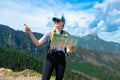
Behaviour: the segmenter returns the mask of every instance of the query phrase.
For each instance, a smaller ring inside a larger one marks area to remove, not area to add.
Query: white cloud
[[[49,30],[46,26],[47,21],[48,23],[48,18],[49,16],[53,16],[54,11],[53,13],[52,11],[48,9],[49,10],[45,10],[41,8],[34,8],[33,6],[27,5],[23,5],[23,6],[20,4],[15,4],[12,2],[8,3],[4,3],[2,4],[9,7],[1,8],[1,10],[0,17],[1,15],[0,24],[10,25],[8,26],[10,26],[14,29],[19,30],[23,30],[24,28],[23,24],[26,23],[32,28],[32,30],[37,32],[44,33],[47,31],[45,30]],[[10,6],[13,5],[15,6]],[[49,12],[50,14],[47,13]]]
[[[119,30],[118,30],[114,32],[103,32],[99,33],[99,37],[106,41],[110,41],[114,42],[112,41],[120,43],[120,27]]]
[[[105,31],[106,29],[106,28],[105,24],[103,20],[101,20],[97,25],[98,29],[102,31]]]
[[[48,3],[44,1],[38,1],[32,0],[32,2],[28,0],[19,2],[20,1],[9,0],[8,2],[4,1],[1,4],[6,7],[3,7],[1,10],[2,14],[1,12],[0,15],[3,16],[1,21],[1,19],[0,18],[0,22],[4,24],[6,24],[14,28],[15,29],[17,29],[22,30],[21,26],[22,26],[21,24],[25,22],[29,25],[31,25],[34,31],[38,31],[38,29],[44,29],[42,30],[47,29],[49,28],[45,27],[46,26],[48,21],[50,20],[47,18],[54,15],[54,13],[56,14],[60,13],[64,13],[67,20],[67,25],[70,25],[75,23],[73,22],[78,22],[80,27],[85,27],[86,29],[89,25],[94,19],[95,18],[94,15],[81,11],[68,10],[74,7],[72,4],[68,3],[65,4],[65,5],[61,3],[56,5],[56,2],[59,2],[57,1],[48,1]],[[81,3],[79,6],[79,3],[77,6],[81,7]],[[41,32],[43,33],[47,30],[43,31]],[[48,4],[49,5],[44,5],[44,4]],[[67,8],[64,7],[67,6]],[[57,6],[59,5],[60,7]],[[20,27],[17,26],[19,25]],[[52,6],[54,7],[51,7]]]
[[[119,17],[116,21],[115,19],[115,22],[116,24],[120,24],[120,19]]]
[[[107,3],[96,3],[94,7],[96,9],[101,9],[103,13],[104,12],[106,11],[108,6]]]
[[[105,4],[106,2],[109,6],[109,8],[114,9],[120,10],[120,5],[119,7],[120,3],[120,0],[105,0]]]
[[[119,42],[120,44],[120,37],[119,39],[120,35],[119,35],[120,33],[119,32],[120,30],[118,30],[120,27],[119,22],[120,24],[120,15],[119,17],[120,13],[120,7],[118,5],[120,2],[119,0],[111,0],[113,1],[109,0],[106,0],[102,3],[98,3],[94,6],[93,11],[96,11],[96,20],[97,20],[99,21],[96,26],[97,27],[95,27],[91,29],[93,32],[97,32],[100,37],[105,40],[110,41]]]
[[[119,2],[119,0],[106,0],[104,1],[111,4],[112,3]]]
[[[98,33],[106,31],[106,29],[105,22],[102,20],[98,22],[96,27],[95,27],[91,29],[91,33],[97,33],[98,35]]]
[[[113,16],[120,15],[120,10],[114,9],[109,13],[112,17]]]
[[[106,0],[102,3],[96,3],[93,8],[91,8],[87,10],[84,10],[78,9],[84,6],[90,5],[93,3],[91,2],[86,3],[72,4],[68,2],[65,2],[65,4],[63,4],[64,0],[63,2],[58,0],[54,1],[55,0],[42,1],[44,0],[26,0],[22,1],[16,0],[10,0],[4,1],[6,0],[1,0],[0,5],[0,11],[1,9],[0,16],[0,24],[4,24],[10,26],[15,29],[18,30],[23,30],[24,28],[23,24],[25,23],[29,25],[35,33],[36,32],[44,33],[53,27],[54,26],[50,24],[51,27],[48,27],[48,23],[53,21],[51,21],[51,20],[54,15],[60,13],[60,14],[64,14],[66,19],[66,25],[65,30],[68,30],[71,34],[80,36],[87,35],[87,34],[95,32],[98,33],[101,38],[108,40],[108,39],[112,41],[120,41],[119,39],[120,35],[118,35],[120,31],[120,30],[116,30],[112,32],[107,32],[106,30],[110,28],[109,26],[112,25],[114,25],[113,26],[117,24],[118,25],[114,27],[120,27],[119,22],[120,24],[120,16],[119,18],[120,13],[119,6],[116,5],[118,5],[120,1],[118,0]],[[93,23],[97,25],[91,28],[90,29],[90,24]],[[102,36],[103,35],[105,36]]]
[[[90,23],[95,19],[95,16],[92,14],[80,11],[67,11],[69,12],[65,12],[66,20],[67,18],[67,23],[68,25],[72,25],[76,22],[78,22],[80,27],[83,27],[88,28]]]

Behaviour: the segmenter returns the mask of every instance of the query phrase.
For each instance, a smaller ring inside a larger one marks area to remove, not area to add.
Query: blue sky
[[[88,34],[95,33],[97,33],[99,37],[107,41],[111,41],[120,43],[120,4],[120,0],[0,0],[0,24],[4,24],[9,26],[16,30],[20,30],[24,31],[24,27],[23,24],[25,23],[29,25],[33,32],[45,33],[54,28],[53,24],[52,19],[55,15],[57,15],[61,14],[65,16],[66,20],[65,30],[67,30],[70,34],[78,36],[84,36]]]

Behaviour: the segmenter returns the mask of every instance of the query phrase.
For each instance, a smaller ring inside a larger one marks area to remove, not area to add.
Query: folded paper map
[[[52,47],[53,46],[62,47],[66,47],[77,46],[78,41],[78,37],[74,36],[66,36],[59,34],[55,34],[54,33],[53,38],[51,42]]]

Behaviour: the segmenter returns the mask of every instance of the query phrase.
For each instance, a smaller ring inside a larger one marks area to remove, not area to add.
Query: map
[[[53,38],[51,42],[51,46],[64,47],[78,46],[77,45],[78,41],[78,37],[74,36],[67,36],[60,34],[55,34],[54,33]]]

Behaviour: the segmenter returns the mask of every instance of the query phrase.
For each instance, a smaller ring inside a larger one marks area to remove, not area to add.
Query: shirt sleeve
[[[50,32],[46,33],[42,36],[43,39],[48,40],[49,40],[50,36]]]

